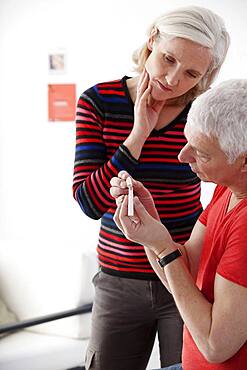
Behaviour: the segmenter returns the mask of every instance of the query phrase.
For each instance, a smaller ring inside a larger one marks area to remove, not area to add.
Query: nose
[[[189,144],[186,144],[182,150],[180,152],[178,156],[178,160],[181,162],[186,163],[191,163],[195,162],[195,156],[193,155],[193,151]]]
[[[165,77],[168,84],[168,85],[173,86],[177,86],[179,82],[180,78],[180,74],[179,70],[174,68],[175,69],[170,69],[167,73]]]

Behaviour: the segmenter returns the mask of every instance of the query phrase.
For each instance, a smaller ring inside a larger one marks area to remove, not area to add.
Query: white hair
[[[177,37],[190,40],[203,46],[209,48],[212,54],[212,61],[207,72],[193,89],[184,94],[184,102],[182,99],[182,104],[192,100],[197,96],[206,91],[217,76],[226,56],[230,42],[230,37],[226,29],[223,19],[212,11],[206,8],[195,6],[188,6],[186,7],[182,7],[166,13],[157,18],[149,28],[148,33],[149,38],[153,34],[154,39],[158,40],[162,38],[167,38],[171,39]],[[133,55],[133,60],[136,65],[135,70],[140,73],[143,71],[147,59],[151,52],[150,51],[146,42],[142,47],[135,51]]]
[[[247,79],[233,79],[221,83],[217,86],[209,90],[201,95],[193,102],[187,118],[187,127],[204,134],[209,137],[215,137],[218,141],[221,148],[228,158],[228,163],[233,163],[241,155],[247,152]]]
[[[221,66],[225,58],[229,43],[229,36],[222,18],[210,10],[206,8],[194,6],[188,6],[186,7],[182,7],[165,14],[156,19],[152,27],[156,27],[160,34],[160,36],[178,37],[190,40],[210,49],[212,51],[213,61],[211,66],[211,70]]]

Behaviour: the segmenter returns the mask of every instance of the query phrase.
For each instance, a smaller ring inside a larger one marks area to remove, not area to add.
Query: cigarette
[[[126,179],[126,183],[128,188],[128,216],[134,216],[134,212],[133,197],[133,186],[131,177],[129,177]]]

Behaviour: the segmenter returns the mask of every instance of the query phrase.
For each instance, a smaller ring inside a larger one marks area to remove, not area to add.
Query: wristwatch
[[[158,257],[158,261],[159,265],[163,268],[164,267],[171,262],[179,257],[183,256],[182,255],[182,253],[179,248],[169,254],[159,259]]]

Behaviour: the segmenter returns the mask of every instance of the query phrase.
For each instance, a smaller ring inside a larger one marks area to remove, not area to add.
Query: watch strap
[[[162,268],[163,267],[164,267],[171,262],[181,256],[182,256],[182,253],[179,248],[169,254],[159,259],[158,258],[158,262]]]

